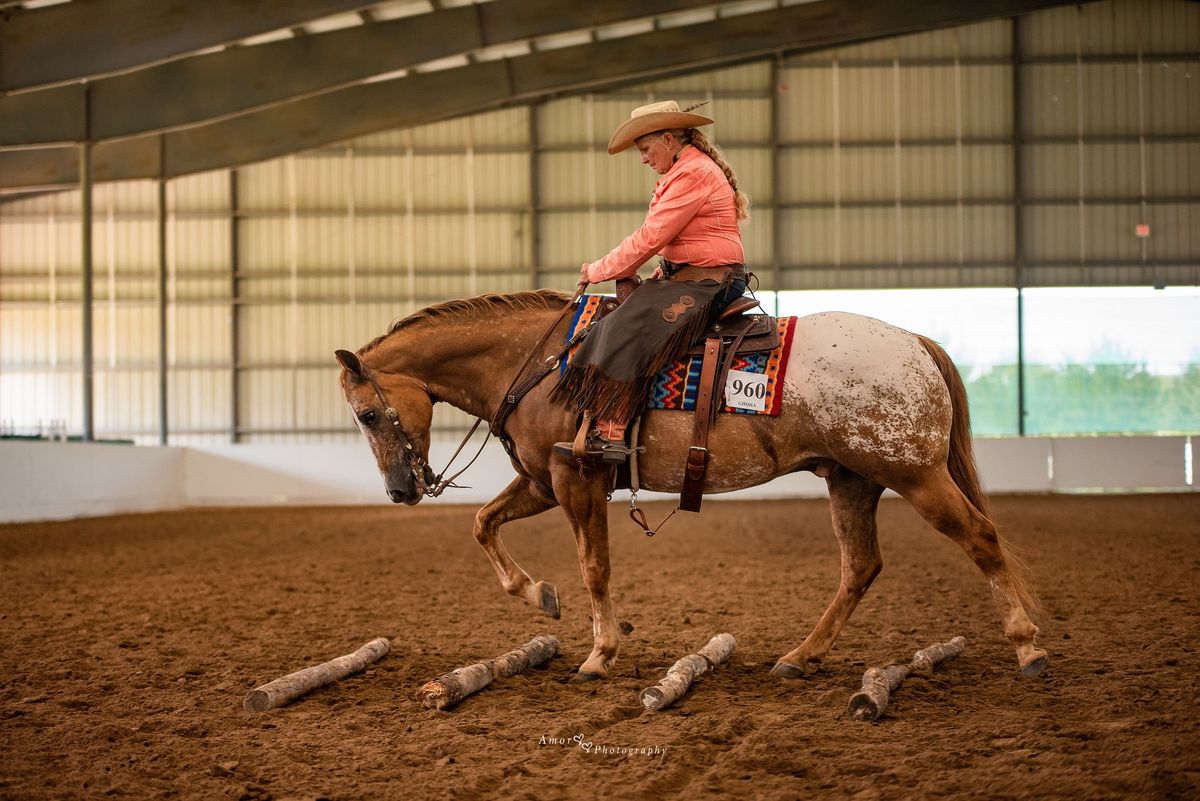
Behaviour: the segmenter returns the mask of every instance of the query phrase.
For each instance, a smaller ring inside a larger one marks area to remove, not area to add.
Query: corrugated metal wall
[[[1021,28],[1019,48],[1029,61],[1019,72],[1024,109],[1018,129],[1023,140],[1022,183],[1027,197],[1022,212],[1032,284],[1197,283],[1194,264],[1200,247],[1200,69],[1197,41],[1200,36],[1200,9],[1194,4],[1159,2],[1104,3],[1045,12]],[[1130,233],[1138,222],[1150,225],[1151,237],[1140,239]]]
[[[614,159],[604,152],[609,135],[635,105],[670,98],[689,104],[705,101],[718,123],[711,132],[757,204],[744,232],[748,260],[768,289],[1200,283],[1200,5],[1179,0],[1115,0],[869,43],[805,54],[368,136],[343,145],[239,169],[174,180],[168,185],[167,294],[168,417],[172,443],[355,437],[334,382],[333,348],[360,346],[410,310],[451,297],[540,286],[572,287],[581,262],[599,257],[640,223],[655,176],[628,153]],[[76,191],[0,204],[0,422],[17,431],[81,426],[80,197]],[[152,181],[97,186],[94,196],[95,419],[97,436],[156,441],[158,413],[157,188]],[[458,427],[462,416],[439,410],[439,426]],[[1136,223],[1151,225],[1148,239],[1134,236]]]

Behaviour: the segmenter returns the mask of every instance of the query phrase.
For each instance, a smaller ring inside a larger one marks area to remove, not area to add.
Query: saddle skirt
[[[745,314],[712,323],[702,334],[686,355],[664,367],[655,378],[646,408],[695,411],[698,394],[705,339],[719,335],[728,343],[741,338],[730,368],[732,379],[755,385],[756,409],[724,403],[719,410],[727,413],[779,415],[782,404],[782,387],[796,321],[795,317],[775,318],[765,314]],[[617,300],[611,296],[585,295],[578,304],[567,335],[568,339],[617,308]],[[765,380],[737,377],[738,372],[765,376]],[[560,365],[560,373],[565,370],[573,351]],[[764,389],[756,389],[759,384],[765,384]]]

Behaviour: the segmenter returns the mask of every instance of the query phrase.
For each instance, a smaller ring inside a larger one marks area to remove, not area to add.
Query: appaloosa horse
[[[795,471],[811,471],[827,480],[834,528],[841,552],[841,583],[831,603],[803,643],[779,659],[771,673],[788,678],[802,676],[823,659],[881,567],[875,519],[878,500],[885,487],[900,493],[932,526],[959,544],[985,574],[1023,674],[1036,676],[1046,664],[1046,653],[1035,645],[1037,629],[1026,614],[1033,596],[989,519],[974,466],[965,391],[948,355],[933,341],[864,316],[833,312],[801,317],[792,343],[780,416],[722,414],[710,433],[706,492],[718,493],[753,486]],[[413,313],[357,352],[337,351],[344,395],[374,453],[388,493],[395,503],[417,504],[433,478],[426,465],[433,404],[439,401],[491,421],[516,371],[570,300],[560,293],[542,290],[450,301]],[[505,590],[554,618],[560,614],[554,585],[532,579],[510,556],[497,533],[502,524],[561,506],[573,530],[585,586],[591,595],[594,647],[575,678],[604,678],[618,655],[619,630],[609,589],[610,572],[607,515],[608,470],[597,468],[584,475],[574,463],[552,454],[552,444],[575,435],[576,416],[547,399],[555,376],[550,376],[526,396],[506,423],[520,475],[477,513],[473,535],[485,550]],[[647,413],[642,421],[640,475],[644,489],[679,492],[692,426],[692,414],[660,411]],[[560,349],[569,323],[564,319],[534,359],[549,359]]]

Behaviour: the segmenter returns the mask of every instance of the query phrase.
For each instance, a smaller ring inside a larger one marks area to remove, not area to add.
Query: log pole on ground
[[[646,709],[659,710],[667,708],[686,693],[696,678],[728,660],[736,646],[735,638],[731,634],[723,633],[712,638],[707,645],[697,653],[688,655],[677,661],[668,671],[665,677],[655,685],[642,691],[639,696]]]
[[[287,675],[252,690],[244,699],[243,706],[246,711],[263,712],[280,707],[313,690],[342,679],[361,670],[385,656],[390,650],[389,640],[385,638],[376,638],[352,653]]]
[[[559,643],[555,637],[548,635],[540,635],[519,648],[487,661],[462,667],[429,681],[418,690],[418,699],[428,708],[442,710],[452,707],[465,698],[489,685],[493,680],[512,676],[546,662],[558,653]]]
[[[937,664],[962,653],[966,645],[966,639],[957,635],[950,642],[931,645],[916,652],[909,664],[870,668],[864,673],[861,689],[851,697],[846,713],[853,719],[868,722],[877,720],[885,712],[890,700],[890,696],[910,674],[929,675]]]

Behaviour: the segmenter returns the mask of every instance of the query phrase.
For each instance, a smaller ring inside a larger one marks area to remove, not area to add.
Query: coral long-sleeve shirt
[[[603,258],[588,265],[588,281],[594,283],[631,276],[652,256],[660,254],[669,261],[703,267],[712,267],[745,263],[734,203],[734,192],[722,170],[706,155],[694,147],[688,146],[681,151],[669,170],[656,183],[645,222]]]

